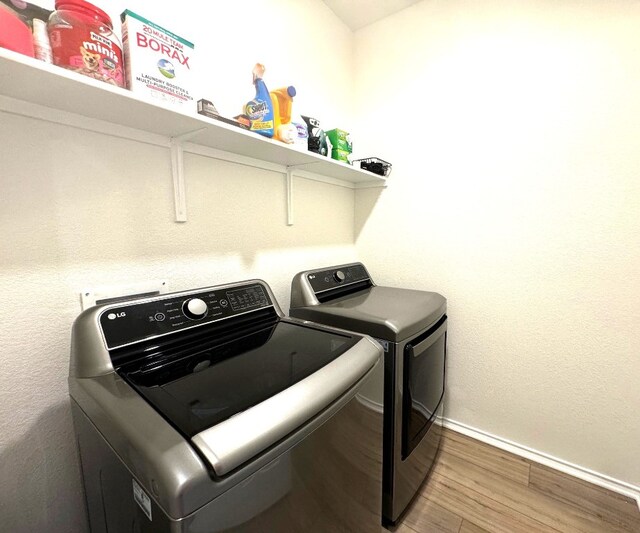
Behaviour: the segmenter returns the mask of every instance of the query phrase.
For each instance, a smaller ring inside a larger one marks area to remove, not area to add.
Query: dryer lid
[[[432,325],[446,313],[446,299],[438,293],[425,291],[379,286],[374,286],[337,299],[316,305],[289,309],[292,316],[350,330],[393,342],[400,342],[422,331]]]

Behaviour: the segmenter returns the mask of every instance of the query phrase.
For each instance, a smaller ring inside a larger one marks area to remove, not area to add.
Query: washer
[[[384,411],[383,460],[383,525],[392,527],[399,521],[430,471],[439,448],[444,403],[447,329],[446,298],[433,292],[376,286],[362,263],[353,263],[297,273],[292,282],[290,316],[370,335],[377,339],[384,348],[384,368],[378,371],[376,384],[369,384],[372,398],[377,390],[378,407]]]
[[[366,395],[377,368],[381,367],[382,348],[370,338],[285,317],[267,284],[260,279],[94,307],[80,314],[73,325],[69,386],[91,532],[197,533],[288,531],[364,531],[379,532],[382,473],[382,418]]]

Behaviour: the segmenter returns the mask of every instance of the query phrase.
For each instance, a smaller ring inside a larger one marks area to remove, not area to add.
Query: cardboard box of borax
[[[194,44],[172,33],[129,10],[125,10],[121,15],[127,80],[127,87],[134,92],[157,99],[158,103],[169,104],[189,111],[193,110],[193,94],[195,78],[192,71]]]

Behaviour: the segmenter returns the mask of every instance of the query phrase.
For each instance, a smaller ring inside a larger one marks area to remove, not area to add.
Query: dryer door
[[[406,459],[420,442],[431,426],[435,419],[436,413],[444,395],[446,350],[447,320],[446,314],[431,329],[405,344],[404,352],[403,399],[402,426],[402,460]]]

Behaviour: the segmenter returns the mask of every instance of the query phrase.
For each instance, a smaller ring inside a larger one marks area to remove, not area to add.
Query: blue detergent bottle
[[[258,133],[267,137],[273,137],[274,133],[274,112],[270,94],[263,79],[265,69],[264,65],[257,63],[253,70],[253,80],[256,90],[256,94],[253,100],[249,101],[245,106],[245,114],[250,120],[250,130]]]

